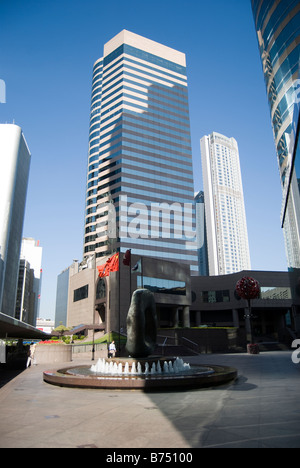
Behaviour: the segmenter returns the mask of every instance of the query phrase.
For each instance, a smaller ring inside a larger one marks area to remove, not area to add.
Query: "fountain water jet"
[[[128,373],[142,375],[148,375],[149,371],[149,361],[140,362],[132,361],[131,366],[127,360],[122,362],[116,358],[116,362],[107,363],[105,359],[99,359],[97,363],[90,368],[91,372],[98,375],[127,375]],[[164,360],[161,365],[161,358],[148,359],[152,362],[151,371],[152,375],[173,373],[178,374],[192,370],[190,364],[184,362],[181,358],[178,357],[168,361]]]

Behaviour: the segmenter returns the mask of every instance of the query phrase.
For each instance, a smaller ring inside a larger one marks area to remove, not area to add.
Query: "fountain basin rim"
[[[68,374],[68,370],[72,369],[72,367],[68,367],[55,370],[50,370],[43,372],[43,380],[47,383],[63,387],[118,390],[142,390],[147,391],[163,389],[174,389],[179,390],[208,387],[227,383],[236,379],[238,375],[237,369],[228,366],[203,364],[200,368],[206,368],[211,369],[215,372],[200,374],[188,375],[180,374],[176,375],[172,374],[167,374],[163,376],[162,374],[148,375],[129,375],[121,376],[115,375],[99,376],[98,374],[85,376]],[[83,366],[73,366],[73,368],[86,368],[89,366],[85,365]],[[191,365],[192,369],[200,366]]]

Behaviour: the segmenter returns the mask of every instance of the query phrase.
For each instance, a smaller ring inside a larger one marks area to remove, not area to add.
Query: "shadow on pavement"
[[[0,364],[0,389],[4,386],[17,376],[24,371],[26,367],[24,366],[8,366],[4,364]]]

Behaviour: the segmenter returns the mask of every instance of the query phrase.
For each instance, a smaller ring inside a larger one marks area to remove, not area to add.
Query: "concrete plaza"
[[[0,448],[80,448],[151,448],[172,449],[209,448],[300,448],[300,365],[292,362],[292,351],[274,351],[254,355],[240,354],[206,355],[184,358],[186,362],[202,364],[220,364],[232,366],[238,369],[239,377],[235,382],[217,387],[190,391],[145,393],[141,391],[114,391],[55,387],[43,382],[43,370],[54,368],[50,365],[35,366],[26,370],[0,389]],[[91,356],[83,356],[66,365],[91,364]]]

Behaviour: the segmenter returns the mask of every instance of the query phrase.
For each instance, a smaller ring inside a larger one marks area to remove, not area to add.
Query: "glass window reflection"
[[[186,285],[184,282],[172,280],[163,279],[150,277],[146,277],[138,276],[137,281],[138,288],[142,287],[151,291],[154,293],[164,294],[181,295],[186,295]]]

